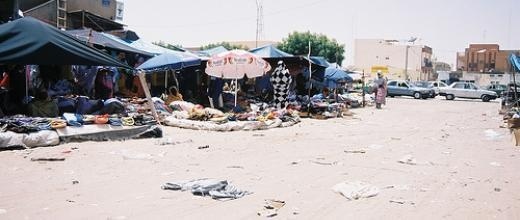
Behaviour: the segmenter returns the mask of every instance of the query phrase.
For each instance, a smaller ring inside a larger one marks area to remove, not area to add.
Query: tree
[[[158,46],[160,46],[164,48],[177,51],[181,51],[182,52],[186,50],[182,49],[182,46],[180,45],[174,45],[167,43],[163,41],[158,41],[160,42],[152,42],[152,44],[154,44]]]
[[[311,43],[311,56],[321,56],[326,58],[329,62],[341,64],[344,58],[345,47],[344,44],[340,44],[334,39],[329,39],[326,35],[314,33],[309,32],[311,31],[303,32],[298,32],[294,32],[289,34],[287,38],[283,39],[281,44],[277,47],[281,50],[295,55],[304,55],[308,54],[309,48],[309,40]]]
[[[237,49],[248,50],[250,49],[243,45],[233,45],[228,42],[222,42],[218,43],[212,43],[201,47],[201,50],[205,50],[214,48],[220,46],[222,46],[227,49],[230,50]]]

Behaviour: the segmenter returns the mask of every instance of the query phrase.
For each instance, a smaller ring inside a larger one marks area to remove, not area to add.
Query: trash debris
[[[205,149],[209,148],[209,145],[204,145],[206,146],[202,146],[196,147],[199,149]]]
[[[503,135],[491,129],[487,129],[489,130],[485,130],[484,133],[486,137],[487,140],[493,141],[501,139],[503,136]]]
[[[253,137],[262,137],[266,135],[263,134],[253,134]]]
[[[265,203],[263,209],[257,212],[257,215],[262,216],[268,217],[272,217],[277,216],[277,211],[285,205],[285,201],[279,200],[267,199],[269,200],[265,200]]]
[[[411,205],[415,205],[415,203],[413,202],[408,202],[405,200],[401,198],[397,199],[392,199],[388,201],[391,203],[401,204],[405,204],[409,203]]]
[[[243,166],[232,165],[234,166],[228,166],[227,168],[241,169],[245,169],[244,168]]]
[[[162,146],[167,145],[174,145],[186,143],[190,143],[194,142],[190,139],[185,141],[174,141],[173,138],[164,138],[157,140],[155,144],[158,145]]]
[[[497,162],[492,162],[488,164],[492,165],[491,166],[499,167],[503,166],[499,163]]]
[[[359,181],[355,181],[357,182],[342,182],[333,186],[332,190],[337,193],[341,194],[349,200],[357,200],[361,198],[368,198],[376,196],[379,194],[379,188],[375,186],[373,186],[367,183]]]
[[[73,180],[72,183],[73,185],[78,184],[79,184],[79,181],[75,180]]]
[[[402,200],[389,200],[390,203],[392,203],[405,204],[406,202]]]
[[[65,158],[51,157],[42,157],[40,158],[31,158],[31,161],[51,161],[49,162],[56,161],[65,161]]]
[[[399,161],[398,159],[398,163],[406,164],[411,165],[417,165],[417,162],[415,158],[411,155],[407,155],[403,156]]]
[[[363,154],[367,152],[364,150],[344,150],[345,153],[360,153]]]
[[[500,192],[502,190],[499,188],[494,188],[495,193],[496,192]]]
[[[203,196],[209,196],[213,199],[223,201],[227,200],[231,200],[243,197],[243,196],[251,194],[251,192],[240,190],[234,186],[229,184],[227,180],[220,180],[204,178],[204,179],[193,180],[189,181],[173,182],[169,182],[160,187],[164,190],[170,190],[179,191],[177,190],[186,191],[190,190],[193,195]]]
[[[66,201],[70,203],[74,203],[75,201],[67,199]]]
[[[337,165],[338,162],[337,161],[329,162],[324,162],[312,160],[310,160],[310,162],[321,165]]]

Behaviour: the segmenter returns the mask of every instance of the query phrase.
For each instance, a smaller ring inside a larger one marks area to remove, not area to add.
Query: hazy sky
[[[471,43],[499,43],[502,49],[520,49],[520,29],[513,29],[513,25],[520,20],[520,0],[432,0],[428,1],[418,0],[289,0],[263,0],[264,28],[264,40],[280,41],[293,31],[308,31],[322,33],[346,45],[346,64],[352,64],[353,60],[354,39],[362,38],[407,39],[413,36],[420,39],[419,43],[431,46],[437,59],[455,65],[456,51],[462,51]],[[221,41],[232,41],[255,40],[256,32],[256,0],[125,0],[124,22],[128,28],[137,32],[140,37],[148,41],[162,41],[187,47],[198,46]]]

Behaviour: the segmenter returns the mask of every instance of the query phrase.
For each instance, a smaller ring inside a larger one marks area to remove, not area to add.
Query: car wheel
[[[482,101],[485,102],[489,102],[491,98],[487,95],[483,95],[482,97]]]
[[[450,94],[447,94],[446,97],[447,100],[454,100],[455,96],[454,98],[454,95]]]
[[[421,98],[421,94],[419,92],[415,92],[413,95],[414,98],[416,99],[420,99]]]

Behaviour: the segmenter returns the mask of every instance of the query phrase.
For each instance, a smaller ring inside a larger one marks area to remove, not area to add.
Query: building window
[[[102,6],[107,7],[111,6],[110,5],[111,0],[102,0]]]
[[[503,74],[498,74],[497,76],[501,78],[503,77]]]

